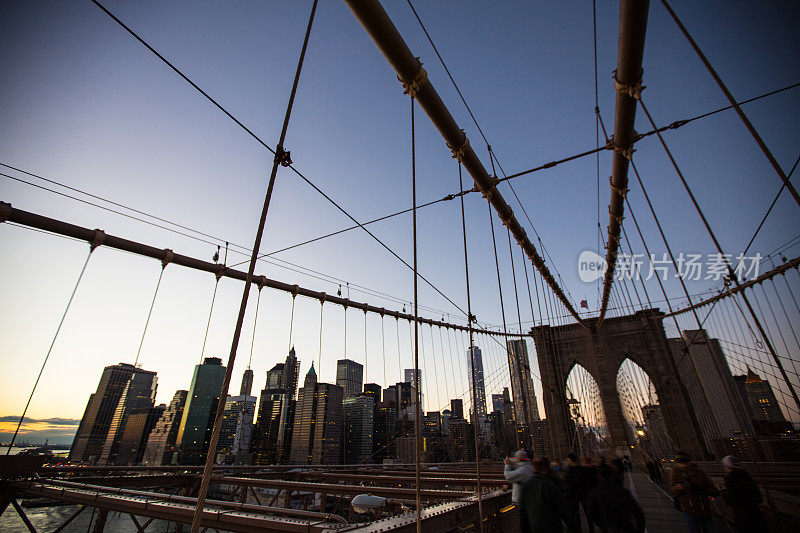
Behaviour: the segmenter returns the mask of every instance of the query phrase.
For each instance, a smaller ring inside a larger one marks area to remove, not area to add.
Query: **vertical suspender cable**
[[[219,273],[217,274],[214,289],[212,295],[212,299],[208,318],[202,346],[201,351],[200,363],[202,364],[203,360],[205,347],[210,326],[210,322],[212,315],[217,291],[220,279]]]
[[[253,332],[251,340],[251,345],[248,364],[248,370],[251,366],[256,332],[257,328],[257,324],[258,314],[260,306],[260,296],[263,288],[263,284],[259,284],[257,298],[257,304],[255,312],[254,321]]]
[[[465,216],[464,200],[462,195],[460,201],[464,250],[464,260],[466,285],[467,307],[468,314],[467,317],[469,340],[470,370],[470,374],[472,386],[472,402],[475,426],[474,437],[476,476],[476,489],[478,501],[479,519],[479,529],[481,533],[484,531],[483,519],[482,486],[480,473],[479,446],[478,437],[479,427],[477,404],[477,386],[475,376],[475,356],[473,346],[473,316],[471,310],[471,304],[469,274],[467,240]],[[459,160],[458,170],[459,178],[459,190],[463,190],[463,183],[460,157]]]
[[[221,407],[224,403],[228,393],[247,304],[255,266],[257,260],[269,207],[274,187],[277,171],[279,165],[288,166],[291,162],[288,152],[284,151],[283,145],[286,135],[299,80],[317,6],[318,0],[314,0],[309,18],[301,51],[279,139],[254,243],[232,342],[224,379],[220,394],[220,406],[216,410],[212,432],[207,453],[196,506],[192,520],[191,533],[199,533],[202,515],[209,484],[224,411]]]
[[[415,420],[414,424],[415,434],[415,485],[416,507],[416,525],[417,533],[422,533],[421,509],[420,451],[421,453],[420,419],[421,415],[420,411],[421,395],[419,359],[418,312],[418,282],[417,271],[418,265],[417,232],[417,213],[415,159],[415,133],[414,112],[415,104],[413,94],[410,99],[411,105],[411,152],[412,174],[412,218],[413,264],[414,330],[414,364],[415,408]]]
[[[161,270],[158,278],[157,283],[151,303],[139,345],[134,363],[135,368],[138,362],[147,330],[154,306],[164,271],[168,263],[163,261]]]
[[[92,253],[97,246],[93,243],[80,272],[63,314],[60,320],[48,350],[33,386],[30,394],[11,439],[9,443],[6,455],[9,455],[24,419],[34,394],[57,339],[60,331],[83,276]]]

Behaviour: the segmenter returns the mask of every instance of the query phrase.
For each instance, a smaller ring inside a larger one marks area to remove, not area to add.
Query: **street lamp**
[[[583,417],[580,412],[580,401],[574,398],[569,398],[566,403],[570,406],[571,412],[571,416],[574,418],[576,426],[576,433],[578,440],[579,452],[582,457],[584,456],[579,420]]]

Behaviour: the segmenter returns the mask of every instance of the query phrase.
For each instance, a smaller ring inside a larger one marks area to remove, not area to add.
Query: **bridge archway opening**
[[[625,423],[625,429],[632,455],[647,458],[651,458],[657,461],[669,457],[675,448],[669,435],[656,388],[648,373],[639,365],[627,357],[621,364],[617,373],[616,386]]]
[[[600,390],[596,381],[589,372],[582,365],[575,363],[568,375],[565,386],[565,398],[572,429],[569,439],[573,453],[579,454],[581,457],[602,455],[608,447],[609,432],[604,409],[600,394]]]

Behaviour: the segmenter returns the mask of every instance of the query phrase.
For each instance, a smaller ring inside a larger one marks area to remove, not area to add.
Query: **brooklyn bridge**
[[[555,479],[569,468],[612,467],[641,506],[649,532],[686,530],[671,478],[685,454],[722,489],[731,458],[756,481],[766,527],[774,531],[800,528],[800,256],[800,197],[793,183],[798,120],[797,80],[762,75],[756,91],[742,98],[731,64],[717,65],[690,6],[644,0],[621,0],[617,9],[586,2],[554,23],[521,16],[508,27],[565,34],[559,46],[532,50],[555,61],[535,74],[567,94],[555,116],[586,115],[590,142],[578,150],[554,121],[546,128],[517,121],[501,140],[522,145],[519,170],[506,171],[491,129],[541,106],[535,85],[514,89],[528,56],[488,62],[476,49],[511,50],[529,38],[504,27],[491,28],[466,7],[358,0],[298,2],[274,8],[270,39],[291,42],[292,58],[270,56],[267,76],[285,95],[274,113],[248,119],[234,98],[224,98],[204,71],[218,50],[189,67],[177,51],[197,53],[158,16],[90,0],[66,18],[87,17],[181,92],[173,107],[191,98],[213,113],[233,161],[242,138],[255,145],[270,173],[254,165],[259,182],[243,184],[236,177],[135,179],[116,197],[96,181],[83,184],[31,166],[43,152],[70,152],[60,160],[127,157],[157,166],[162,157],[207,160],[216,147],[169,148],[150,117],[174,112],[149,93],[147,131],[161,139],[142,152],[121,142],[113,114],[98,119],[110,144],[81,153],[82,142],[54,136],[42,145],[3,131],[0,231],[8,259],[3,271],[2,409],[4,455],[0,456],[0,528],[23,531],[520,531],[520,507],[507,474],[515,456],[547,459]],[[45,412],[66,411],[74,395],[83,410],[63,454],[54,445],[22,446],[36,435],[28,429]],[[682,115],[656,120],[684,63],[691,63],[690,98],[676,96]],[[738,517],[725,492],[709,504],[715,530],[733,531]],[[263,59],[257,55],[223,60],[236,85],[253,89],[246,70]],[[232,39],[253,39],[221,15],[217,25],[206,19],[209,43],[217,29]],[[21,25],[10,40],[23,43],[26,23],[47,15],[20,12],[3,23]],[[248,247],[223,237],[233,220],[247,223]],[[780,55],[773,61],[752,60],[797,76],[799,61]],[[580,47],[590,73],[577,83],[570,68]],[[469,50],[452,63],[437,33]],[[343,130],[341,142],[314,131],[327,119]],[[724,36],[760,51],[752,32]],[[676,63],[668,74],[647,70],[652,59]],[[317,154],[293,134],[293,126],[321,145]],[[392,100],[394,114],[381,116],[372,101]],[[484,93],[458,80],[475,70]],[[14,126],[37,120],[36,100]],[[287,254],[335,243],[294,262]],[[774,41],[783,34],[777,16],[751,22],[775,25]],[[286,243],[304,223],[319,230]],[[237,19],[268,16],[250,5]],[[591,520],[584,505],[570,531]],[[610,54],[617,38],[614,71],[602,71]],[[187,111],[187,135],[203,126]],[[124,87],[146,86],[150,80],[129,76]],[[524,101],[504,102],[502,94],[528,94]],[[32,191],[67,203],[39,202]],[[506,118],[483,122],[495,107]],[[17,105],[13,97],[2,97],[3,110]],[[193,204],[202,188],[210,204]],[[128,200],[150,197],[158,208]],[[455,41],[447,25],[464,27]],[[352,171],[364,180],[334,177]],[[93,44],[91,54],[114,55]],[[43,70],[63,68],[52,58]]]

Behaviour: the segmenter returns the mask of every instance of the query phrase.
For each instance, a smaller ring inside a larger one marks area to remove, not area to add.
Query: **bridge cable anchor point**
[[[286,151],[282,145],[278,145],[275,152],[274,161],[284,167],[288,167],[292,165],[293,162],[290,155],[290,151]]]
[[[419,92],[428,82],[428,78],[427,73],[422,66],[422,63],[419,58],[415,58],[418,64],[418,70],[411,80],[405,81],[398,75],[397,77],[398,81],[402,84],[404,89],[403,94],[408,94],[413,100]]]

